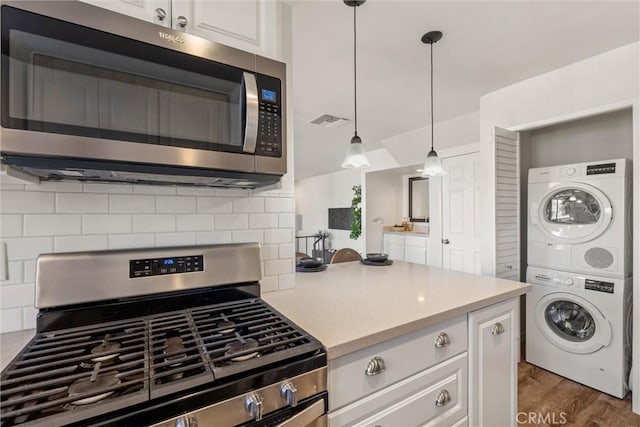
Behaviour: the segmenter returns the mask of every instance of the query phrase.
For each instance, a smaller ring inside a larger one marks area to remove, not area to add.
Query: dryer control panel
[[[590,290],[608,293],[614,293],[614,283],[610,282],[599,281],[590,279],[585,279],[585,289]]]
[[[605,163],[607,164],[587,165],[586,172],[587,175],[610,174],[615,174],[616,170],[616,163]]]

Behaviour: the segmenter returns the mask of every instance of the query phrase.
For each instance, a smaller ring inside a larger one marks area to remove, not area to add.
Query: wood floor
[[[640,427],[640,415],[634,414],[631,410],[631,393],[625,399],[621,400],[549,372],[523,361],[518,366],[518,426],[555,426],[598,427]],[[529,422],[530,415],[533,422]]]

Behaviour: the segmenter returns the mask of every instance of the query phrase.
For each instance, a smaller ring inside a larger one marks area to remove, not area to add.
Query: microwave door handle
[[[244,72],[243,75],[243,82],[246,110],[244,139],[243,144],[243,152],[248,153],[255,153],[256,148],[258,125],[259,107],[257,83],[255,74]]]

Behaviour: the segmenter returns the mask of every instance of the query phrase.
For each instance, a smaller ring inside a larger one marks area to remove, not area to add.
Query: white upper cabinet
[[[280,2],[271,0],[222,0],[218,1],[204,0],[83,0],[83,1],[136,18],[151,22],[211,40],[246,51],[279,60],[281,56],[280,41]]]
[[[126,15],[139,19],[158,24],[167,27],[171,27],[171,0],[82,0],[83,2],[88,3]]]

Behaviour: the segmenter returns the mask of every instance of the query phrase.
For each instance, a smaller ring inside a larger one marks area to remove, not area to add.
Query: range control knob
[[[298,391],[294,384],[289,381],[287,381],[281,385],[280,390],[280,394],[282,398],[286,403],[292,407],[296,406],[298,402]]]
[[[568,286],[572,286],[574,283],[574,279],[569,277],[568,277],[563,280],[564,285]]]
[[[256,421],[261,421],[263,414],[263,399],[258,393],[252,392],[246,396],[245,401],[245,409],[247,413],[250,417]]]

